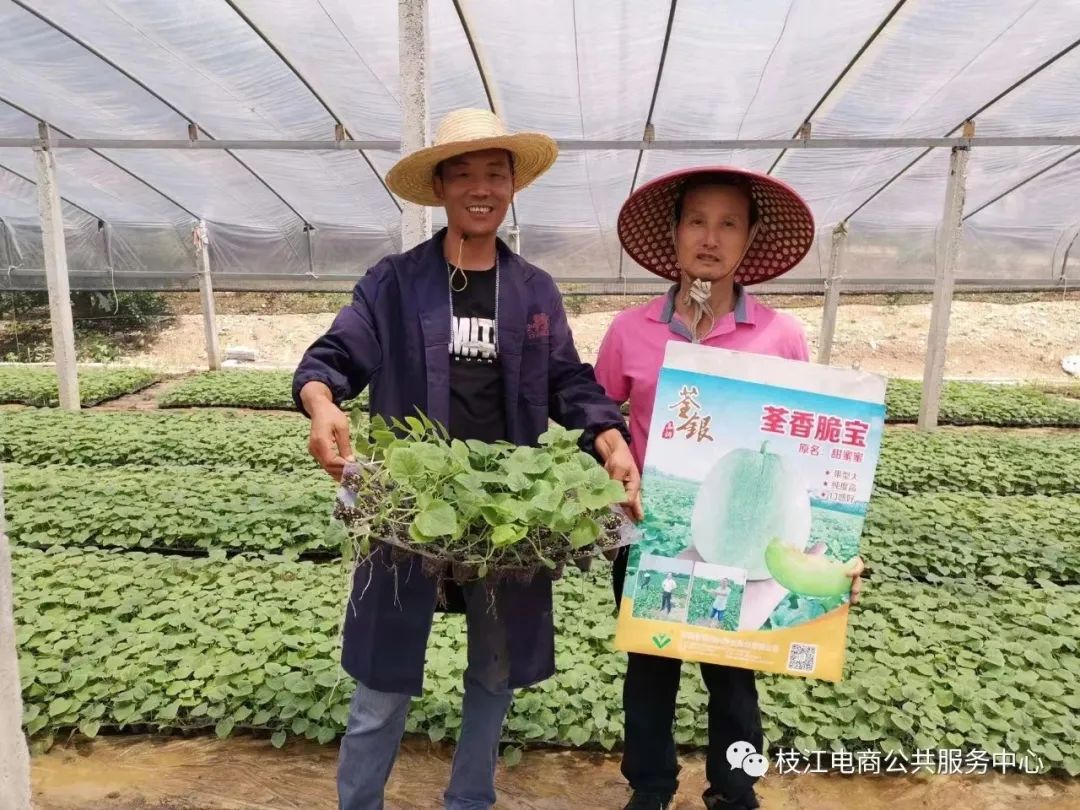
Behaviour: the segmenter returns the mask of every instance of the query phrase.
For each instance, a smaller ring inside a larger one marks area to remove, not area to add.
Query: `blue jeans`
[[[496,802],[494,776],[503,724],[513,696],[508,686],[509,666],[505,627],[495,610],[488,591],[482,583],[468,583],[463,589],[465,595],[468,647],[468,662],[464,677],[464,694],[460,734],[453,761],[449,787],[444,795],[445,810],[489,810]],[[351,705],[347,728],[340,747],[337,780],[340,810],[382,810],[384,806],[384,789],[396,758],[404,731],[411,699],[410,695],[379,692],[358,683]]]

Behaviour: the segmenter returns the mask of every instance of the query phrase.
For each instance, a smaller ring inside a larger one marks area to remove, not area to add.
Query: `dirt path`
[[[1080,353],[1080,302],[1066,301],[1014,304],[1000,304],[980,302],[955,302],[951,321],[946,376],[979,379],[1065,381],[1072,379],[1060,367],[1063,356]],[[839,310],[831,364],[846,367],[858,364],[862,369],[891,376],[922,378],[931,308],[927,303],[903,306],[843,303]],[[572,319],[575,338],[582,355],[594,355],[615,313],[587,313]],[[810,344],[812,358],[816,358],[821,321],[820,307],[800,307],[783,310],[801,320]]]
[[[277,751],[264,741],[242,738],[220,741],[210,738],[164,741],[150,738],[118,737],[72,747],[58,747],[33,761],[34,801],[38,810],[326,810],[336,807],[334,783],[336,747],[301,743]],[[759,795],[766,810],[849,810],[853,808],[889,808],[893,810],[1013,810],[1017,807],[1068,810],[1080,806],[1080,781],[994,773],[981,776],[851,776],[830,775],[768,776],[759,784]],[[498,770],[499,809],[511,810],[617,810],[628,798],[615,756],[565,752],[529,751],[517,768]],[[388,810],[430,810],[439,807],[449,771],[451,748],[411,738],[405,743],[387,791]],[[697,810],[705,782],[701,757],[687,757],[675,810]]]
[[[168,376],[159,382],[132,394],[127,395],[96,405],[94,410],[147,410],[158,409],[158,399],[181,383],[186,375]]]
[[[1070,300],[1012,303],[957,301],[954,305],[946,373],[950,377],[1001,380],[1071,381],[1059,364],[1065,355],[1080,354],[1080,300]],[[859,367],[886,375],[920,378],[930,317],[930,304],[844,303],[840,307],[832,364]],[[257,349],[259,367],[294,367],[308,345],[330,325],[335,313],[293,314],[246,314],[219,315],[220,346],[245,346]],[[174,373],[204,368],[202,322],[199,315],[181,314],[161,334],[153,346],[124,357],[124,363],[157,367]],[[615,312],[608,310],[572,314],[570,320],[581,355],[591,361]],[[803,321],[815,356],[821,315],[820,306],[803,306],[785,310]],[[617,304],[619,299],[605,299]]]

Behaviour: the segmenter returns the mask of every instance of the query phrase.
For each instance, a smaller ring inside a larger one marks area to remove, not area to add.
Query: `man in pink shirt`
[[[736,169],[720,167],[686,170],[663,176],[638,189],[625,203],[619,215],[618,230],[623,249],[643,267],[674,282],[668,294],[617,315],[603,341],[595,367],[597,379],[615,402],[630,402],[631,449],[639,469],[643,469],[657,383],[668,341],[681,341],[806,361],[809,351],[800,322],[757,301],[743,286],[775,278],[795,266],[809,250],[815,230],[808,206],[792,189],[771,177]],[[622,771],[634,792],[625,810],[663,810],[669,807],[678,785],[678,765],[672,729],[682,661],[677,659],[630,653],[624,687],[625,743]],[[702,663],[701,672],[709,693],[709,740],[706,775],[710,785],[703,797],[707,808],[758,808],[753,786],[757,779],[727,763],[726,751],[733,742],[751,743],[760,753],[763,742],[754,671]],[[615,597],[620,599],[628,556],[624,551],[615,563]],[[857,602],[862,562],[853,563],[851,603]]]

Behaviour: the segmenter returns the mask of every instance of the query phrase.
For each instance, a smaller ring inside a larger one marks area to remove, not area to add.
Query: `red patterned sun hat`
[[[735,274],[735,282],[745,285],[757,284],[779,276],[796,266],[810,250],[815,232],[813,216],[807,204],[792,188],[771,176],[729,166],[711,166],[678,170],[655,179],[636,190],[621,207],[617,225],[619,240],[628,255],[644,268],[667,279],[678,280],[680,275],[672,233],[675,203],[684,184],[695,175],[717,173],[738,175],[749,181],[759,214],[759,225],[755,236]]]

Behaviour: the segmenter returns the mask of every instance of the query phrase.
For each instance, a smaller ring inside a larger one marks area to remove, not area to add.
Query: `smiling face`
[[[752,206],[749,192],[739,186],[724,184],[704,184],[690,188],[683,197],[679,219],[675,227],[675,244],[677,259],[681,270],[691,278],[712,282],[726,278],[735,270],[744,253],[752,224]]]
[[[502,223],[513,196],[514,186],[513,169],[509,153],[499,148],[468,153],[449,159],[440,164],[433,179],[434,191],[446,210],[448,224],[450,228],[470,238],[494,235]]]

